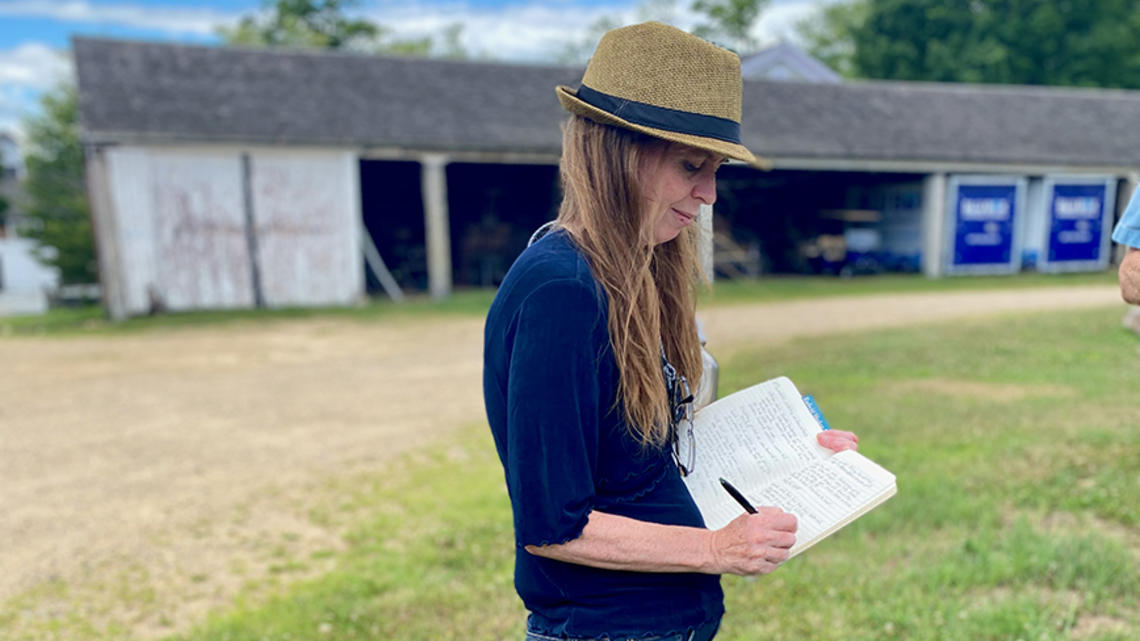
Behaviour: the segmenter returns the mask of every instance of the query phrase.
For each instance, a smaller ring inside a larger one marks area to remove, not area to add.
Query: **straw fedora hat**
[[[702,149],[765,168],[770,164],[742,145],[740,130],[742,85],[739,58],[735,54],[676,28],[656,21],[611,30],[601,38],[577,91],[562,84],[555,89],[562,106],[569,111],[600,123],[617,126]]]

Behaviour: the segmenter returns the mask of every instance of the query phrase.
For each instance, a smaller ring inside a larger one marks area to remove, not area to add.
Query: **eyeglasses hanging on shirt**
[[[663,371],[670,408],[669,416],[670,424],[670,438],[672,449],[672,455],[682,477],[689,475],[693,471],[695,464],[695,440],[692,421],[694,396],[687,378],[679,374],[666,357],[662,342],[660,348]],[[685,435],[682,440],[682,431]]]

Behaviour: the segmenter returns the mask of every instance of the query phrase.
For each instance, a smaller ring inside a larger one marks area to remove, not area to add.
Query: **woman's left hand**
[[[817,433],[817,440],[821,446],[837,452],[845,450],[856,450],[858,445],[858,439],[857,435],[851,432],[840,430],[825,430]]]

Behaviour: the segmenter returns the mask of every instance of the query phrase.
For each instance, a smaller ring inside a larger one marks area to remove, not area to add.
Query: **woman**
[[[565,128],[560,170],[565,194],[554,229],[523,252],[504,280],[489,313],[485,329],[484,390],[487,411],[512,502],[516,542],[515,586],[529,611],[526,639],[639,639],[701,641],[713,638],[723,613],[719,574],[767,574],[785,560],[795,540],[796,518],[773,506],[739,518],[717,532],[707,530],[681,479],[688,462],[675,455],[680,423],[686,419],[687,381],[700,382],[701,360],[694,315],[697,269],[694,220],[700,207],[716,201],[715,170],[728,158],[760,163],[740,142],[740,60],[733,54],[664,24],[650,23],[610,31],[601,40],[578,90],[558,87],[559,99],[572,116]],[[836,450],[855,447],[854,434],[836,431],[820,442]]]

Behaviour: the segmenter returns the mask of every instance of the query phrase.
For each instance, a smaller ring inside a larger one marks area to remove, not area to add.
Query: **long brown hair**
[[[669,360],[696,390],[703,371],[695,320],[696,288],[700,275],[696,252],[697,231],[692,225],[671,241],[656,245],[640,187],[639,168],[646,151],[672,144],[664,140],[574,116],[564,126],[560,176],[564,193],[557,224],[567,229],[587,257],[592,273],[608,295],[608,328],[620,379],[617,401],[623,405],[627,426],[644,445],[663,445],[669,437],[669,406],[659,353],[662,344]]]

